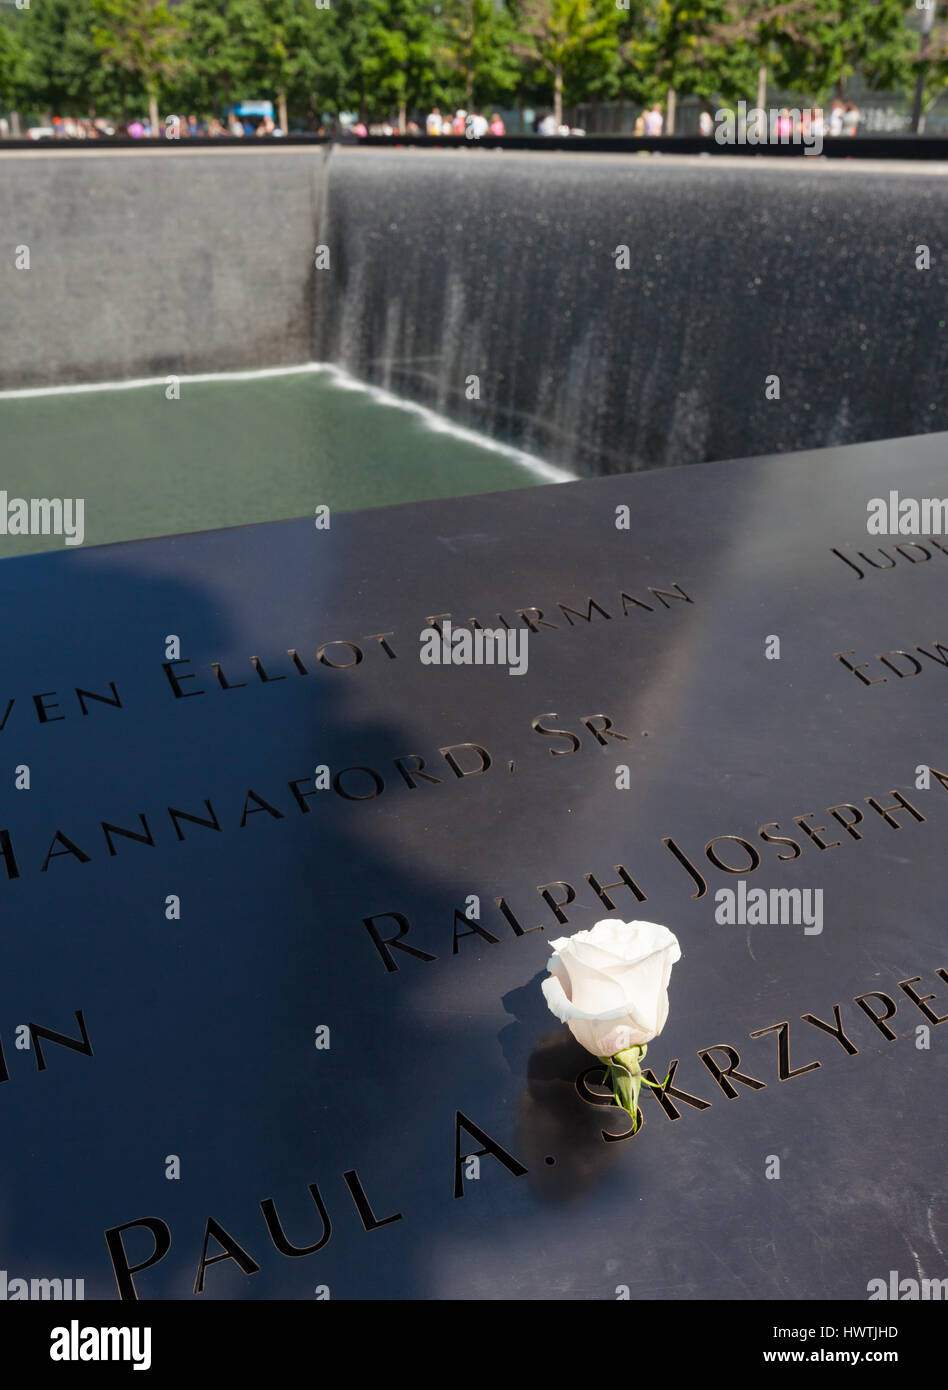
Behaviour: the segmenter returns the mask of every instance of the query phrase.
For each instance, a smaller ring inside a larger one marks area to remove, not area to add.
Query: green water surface
[[[0,486],[9,497],[85,498],[85,546],[314,514],[316,505],[326,504],[334,511],[524,487],[547,481],[518,457],[430,427],[419,414],[343,386],[331,374],[310,372],[259,379],[180,383],[180,399],[167,399],[165,382],[138,387],[26,398],[0,397]],[[64,547],[62,537],[0,535],[0,557]]]

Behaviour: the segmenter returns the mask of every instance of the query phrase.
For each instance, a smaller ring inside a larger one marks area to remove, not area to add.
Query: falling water
[[[315,273],[313,354],[489,435],[581,473],[605,473],[799,449],[948,428],[948,401],[942,388],[948,361],[948,337],[935,312],[945,304],[946,273],[936,263],[924,274],[913,265],[915,240],[935,240],[945,217],[948,180],[920,172],[831,166],[825,160],[771,161],[449,151],[337,150],[328,161],[320,235],[332,247],[332,271]]]

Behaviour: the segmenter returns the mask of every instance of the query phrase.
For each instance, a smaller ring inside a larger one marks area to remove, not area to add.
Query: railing
[[[241,138],[226,136],[179,139],[116,136],[97,139],[7,139],[0,141],[0,153],[19,151],[58,153],[113,149],[143,149],[182,153],[219,148],[246,150],[300,146],[340,145],[346,147],[444,149],[466,148],[513,151],[673,155],[813,157],[804,144],[773,141],[759,144],[718,144],[713,137],[685,136],[628,137],[599,135],[579,136],[486,136],[476,141],[462,136],[429,137],[424,135],[369,136],[345,138],[322,135],[296,134],[283,137]],[[918,160],[948,161],[948,137],[876,136],[824,137],[820,157],[849,159]]]

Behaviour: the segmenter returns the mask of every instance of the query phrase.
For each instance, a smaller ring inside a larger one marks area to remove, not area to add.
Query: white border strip
[[[361,381],[336,364],[312,362],[303,364],[238,371],[177,375],[177,381],[194,384],[242,382],[294,375],[319,373],[329,375],[340,389],[366,393],[377,404],[415,414],[431,432],[447,435],[510,459],[535,476],[547,482],[574,481],[578,475],[531,454],[454,423],[427,407],[400,397],[380,387]],[[169,375],[157,377],[45,387],[0,390],[0,402],[141,389],[168,385]]]
[[[0,390],[0,399],[30,399],[110,391],[131,390],[167,384],[171,373],[160,377],[134,378],[101,382],[68,384],[56,386]],[[324,364],[313,363],[288,366],[240,371],[183,375],[177,376],[178,381],[198,383],[248,380],[325,370]]]

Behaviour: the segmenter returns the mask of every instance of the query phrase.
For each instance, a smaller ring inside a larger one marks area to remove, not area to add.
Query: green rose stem
[[[616,1104],[630,1115],[633,1120],[633,1133],[637,1133],[638,1125],[637,1103],[642,1083],[656,1090],[663,1090],[670,1078],[670,1072],[660,1085],[650,1081],[642,1075],[641,1066],[647,1051],[647,1044],[633,1046],[608,1057],[597,1057],[606,1069],[606,1082],[611,1080]]]

